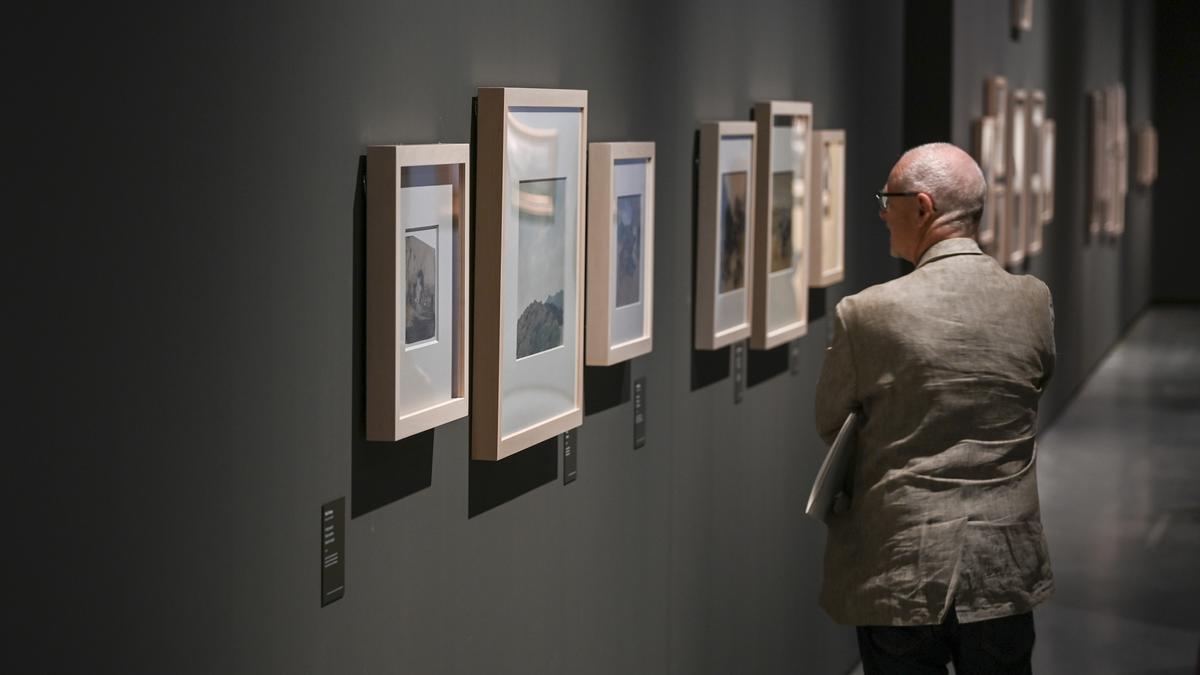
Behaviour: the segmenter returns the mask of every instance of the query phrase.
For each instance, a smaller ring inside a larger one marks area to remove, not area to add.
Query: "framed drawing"
[[[993,189],[996,185],[994,153],[997,151],[996,130],[996,117],[985,116],[975,120],[972,127],[973,153],[983,173],[988,189],[985,199],[984,208],[976,238],[982,249],[989,252],[994,250],[997,232],[995,214],[997,209],[992,202]]]
[[[480,87],[477,102],[477,161],[475,289],[471,423],[471,458],[496,461],[582,424],[584,253],[584,182],[587,118],[587,91]]]
[[[1126,199],[1128,191],[1128,129],[1126,123],[1126,104],[1124,85],[1116,84],[1109,87],[1105,99],[1108,109],[1106,116],[1109,128],[1107,134],[1110,151],[1109,164],[1109,179],[1111,183],[1109,193],[1111,201],[1107,223],[1106,232],[1113,237],[1118,237],[1124,232]]]
[[[1033,0],[1010,0],[1011,26],[1012,35],[1014,39],[1018,38],[1020,33],[1031,31],[1033,26]]]
[[[1006,176],[1006,164],[1008,160],[1007,144],[1008,140],[1007,129],[1008,110],[1009,100],[1007,79],[1002,76],[991,76],[985,79],[984,88],[984,115],[994,118],[994,135],[997,145],[992,154],[993,164],[991,178],[995,181],[1003,181]]]
[[[709,122],[701,125],[698,191],[698,223],[695,276],[695,349],[714,350],[750,336],[752,261],[750,244],[754,235],[754,179],[756,143],[756,126],[754,122]]]
[[[844,279],[845,209],[844,183],[845,179],[846,140],[845,130],[815,130],[813,134],[810,173],[814,186],[813,198],[809,200],[809,253],[810,287],[826,288]]]
[[[1026,252],[1031,256],[1040,253],[1043,247],[1043,218],[1045,195],[1044,188],[1043,167],[1040,155],[1041,151],[1041,130],[1045,120],[1045,111],[1046,101],[1044,91],[1034,90],[1029,96],[1028,122],[1026,132],[1026,152],[1028,203],[1029,213],[1025,216],[1027,225]]]
[[[1001,265],[1005,265],[1008,246],[1008,212],[1009,203],[1007,186],[1003,182],[988,186],[988,194],[985,204],[985,213],[990,207],[993,211],[992,219],[996,234],[990,253]]]
[[[1006,243],[1004,263],[1012,267],[1021,264],[1025,258],[1029,225],[1029,195],[1027,131],[1028,97],[1024,90],[1017,89],[1010,92],[1008,115],[1008,156],[1007,160],[1008,178],[1007,188],[1009,200],[1005,238]]]
[[[590,143],[588,159],[588,202],[585,364],[605,366],[622,362],[651,351],[652,342],[655,143]]]
[[[370,146],[367,153],[366,434],[370,441],[395,441],[468,415],[467,347],[469,309],[468,288],[469,145],[448,145]]]
[[[1149,187],[1156,181],[1158,169],[1158,141],[1155,127],[1149,123],[1144,123],[1139,128],[1137,133],[1136,154],[1136,171],[1137,183],[1142,187]]]
[[[1097,89],[1088,93],[1089,127],[1088,162],[1089,169],[1088,192],[1088,229],[1093,238],[1100,236],[1108,217],[1109,196],[1108,159],[1109,154],[1108,141],[1107,107],[1104,89]]]
[[[806,197],[808,193],[810,162],[808,158],[812,125],[812,103],[772,101],[757,103],[753,112],[759,141],[755,172],[755,202],[754,272],[751,347],[755,349],[770,349],[804,335],[807,330],[808,263],[806,253],[808,234]]]
[[[1044,119],[1041,125],[1039,136],[1040,149],[1039,158],[1041,169],[1042,193],[1042,209],[1040,215],[1040,219],[1043,224],[1049,224],[1054,218],[1056,129],[1055,121],[1051,119]]]

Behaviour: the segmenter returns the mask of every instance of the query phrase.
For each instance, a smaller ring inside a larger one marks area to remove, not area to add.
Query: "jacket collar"
[[[940,241],[929,247],[920,258],[916,266],[918,268],[932,261],[946,257],[958,255],[983,255],[977,243],[973,238],[965,237],[956,237]]]

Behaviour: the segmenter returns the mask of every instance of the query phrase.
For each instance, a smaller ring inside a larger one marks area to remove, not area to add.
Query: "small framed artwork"
[[[996,241],[997,229],[995,216],[996,208],[992,202],[993,188],[996,184],[994,154],[998,148],[995,131],[996,127],[996,117],[985,116],[975,120],[973,124],[973,153],[984,175],[988,190],[976,240],[985,251],[993,251]]]
[[[1156,181],[1158,170],[1158,142],[1156,130],[1152,124],[1144,123],[1139,127],[1136,138],[1136,174],[1138,186],[1149,187]]]
[[[1005,264],[1015,266],[1023,263],[1026,253],[1029,225],[1028,221],[1029,209],[1029,183],[1027,134],[1028,96],[1025,90],[1017,89],[1010,92],[1008,116],[1008,194],[1010,202],[1007,211]]]
[[[1040,253],[1043,247],[1043,217],[1045,196],[1043,174],[1043,167],[1040,156],[1041,150],[1041,130],[1045,120],[1045,111],[1046,101],[1044,91],[1034,89],[1029,96],[1028,123],[1026,133],[1026,159],[1028,178],[1027,183],[1028,195],[1027,200],[1029,212],[1026,216],[1027,230],[1026,252],[1031,256]]]
[[[989,184],[985,207],[985,218],[988,207],[993,210],[992,220],[994,224],[996,235],[990,251],[991,255],[1002,265],[1006,265],[1006,257],[1009,246],[1008,241],[1008,215],[1007,211],[1009,206],[1008,189],[1004,183]]]
[[[469,312],[468,279],[469,147],[466,143],[438,145],[370,146],[367,153],[366,434],[370,441],[395,441],[468,415],[467,346]]]
[[[1011,29],[1014,40],[1018,37],[1020,33],[1031,31],[1033,26],[1033,0],[1010,0],[1011,24]]]
[[[477,101],[477,174],[475,248],[475,304],[471,420],[471,458],[496,461],[582,424],[584,346],[583,341],[585,173],[587,116],[587,91],[513,88],[480,88]]]
[[[1044,225],[1050,223],[1054,217],[1056,128],[1055,121],[1051,119],[1044,119],[1041,125],[1039,135],[1040,150],[1039,155],[1039,160],[1041,168],[1042,194],[1042,209],[1039,218]]]
[[[1104,231],[1110,204],[1110,191],[1111,183],[1109,175],[1110,165],[1109,159],[1110,153],[1108,138],[1109,126],[1107,119],[1109,108],[1106,102],[1105,90],[1097,89],[1088,93],[1089,123],[1089,188],[1088,231],[1093,238],[1097,237]]]
[[[809,252],[810,287],[824,288],[842,281],[844,277],[845,217],[845,197],[844,193],[846,150],[846,136],[844,130],[816,130],[813,134],[810,173],[814,186],[813,198],[809,200],[809,221],[810,225]]]
[[[590,143],[588,159],[588,198],[586,313],[586,365],[613,365],[650,352],[652,347],[654,197],[655,143]]]
[[[1110,161],[1109,177],[1112,183],[1109,192],[1111,199],[1106,231],[1110,236],[1117,237],[1123,234],[1125,227],[1125,210],[1128,191],[1128,129],[1126,123],[1126,99],[1123,85],[1117,84],[1109,87],[1105,99],[1108,106],[1107,120],[1109,127],[1107,134],[1110,150]]]
[[[751,330],[750,318],[752,267],[751,244],[754,234],[754,181],[756,142],[755,122],[705,122],[700,128],[700,159],[698,189],[698,222],[695,277],[695,326],[694,347],[699,350],[714,350],[749,337]]]
[[[993,152],[992,156],[993,164],[991,176],[994,181],[1003,181],[1006,176],[1006,164],[1008,160],[1008,126],[1007,122],[1009,100],[1007,79],[1002,76],[991,76],[985,79],[984,88],[984,115],[995,119],[994,137],[998,145]]]
[[[807,257],[807,199],[810,167],[809,152],[812,123],[812,103],[772,101],[759,103],[753,108],[759,144],[755,174],[755,199],[754,278],[751,347],[755,349],[770,349],[804,335],[807,330],[807,306],[809,271]]]

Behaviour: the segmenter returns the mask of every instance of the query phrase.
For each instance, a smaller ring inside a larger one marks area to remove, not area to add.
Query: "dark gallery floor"
[[[1067,408],[1040,437],[1038,474],[1043,516],[1057,587],[1055,595],[1035,612],[1037,640],[1033,672],[1051,675],[1091,674],[1190,675],[1200,672],[1200,319],[1200,306],[1155,306],[1146,311],[1100,364]]]

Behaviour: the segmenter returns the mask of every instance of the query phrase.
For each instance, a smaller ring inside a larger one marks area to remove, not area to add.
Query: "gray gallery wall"
[[[903,147],[913,88],[906,89],[906,6],[895,2],[464,2],[243,4],[26,9],[11,35],[13,80],[19,89],[6,271],[16,317],[8,410],[17,432],[5,453],[4,490],[16,506],[6,622],[6,670],[57,672],[458,673],[842,673],[857,660],[852,630],[830,624],[815,606],[824,531],[799,516],[822,450],[810,422],[814,386],[833,306],[840,297],[898,274],[871,198]],[[370,143],[467,142],[475,88],[489,85],[587,88],[591,140],[654,140],[658,145],[654,352],[623,367],[587,370],[588,415],[579,433],[579,479],[564,487],[557,447],[539,446],[496,465],[469,462],[467,419],[398,444],[363,442],[363,154]],[[847,281],[813,296],[812,322],[791,375],[785,350],[751,354],[745,399],[736,406],[727,350],[709,356],[691,351],[694,132],[703,119],[744,119],[754,101],[771,98],[813,100],[818,126],[848,130]],[[1047,90],[1050,115],[1059,120],[1059,192],[1046,252],[1029,267],[1055,290],[1062,369],[1046,401],[1055,412],[1148,298],[1149,204],[1131,195],[1129,233],[1119,244],[1087,243],[1082,235],[1084,91],[1125,76],[1132,123],[1148,115],[1152,20],[1138,2],[1038,2],[1034,32],[1012,42],[1001,2],[955,0],[947,27],[951,115],[944,136],[964,144],[988,73]],[[341,496],[350,504],[346,598],[319,607],[318,505]],[[646,447],[633,450],[628,382],[647,377],[649,423]]]
[[[1159,178],[1154,188],[1154,209],[1159,215],[1153,246],[1153,286],[1156,299],[1200,302],[1200,275],[1196,274],[1195,253],[1200,247],[1200,229],[1195,224],[1196,158],[1200,153],[1200,127],[1196,123],[1196,112],[1200,97],[1197,81],[1200,73],[1200,45],[1195,38],[1196,27],[1200,25],[1200,3],[1183,0],[1156,0],[1156,41],[1154,46],[1155,100],[1155,123],[1159,136]]]

